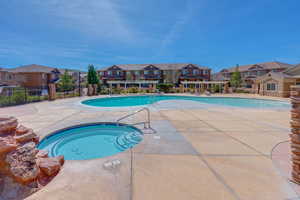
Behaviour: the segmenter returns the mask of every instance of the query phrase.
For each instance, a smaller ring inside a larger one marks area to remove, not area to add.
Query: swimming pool
[[[64,155],[66,160],[85,160],[99,158],[113,155],[121,152],[127,149],[131,148],[137,144],[142,140],[142,132],[138,129],[132,126],[122,124],[108,123],[102,123],[98,124],[81,125],[74,127],[67,128],[49,135],[40,142],[38,146],[39,149],[47,150],[49,152],[49,156],[53,157],[60,155]]]
[[[88,100],[83,101],[82,104],[91,106],[102,107],[120,107],[135,106],[139,106],[151,104],[155,103],[159,101],[168,100],[190,100],[206,104],[212,104],[224,106],[240,107],[247,108],[290,108],[290,104],[288,102],[272,100],[255,99],[247,98],[220,97],[201,97],[189,96],[155,95],[147,95],[143,96],[136,96],[114,97],[100,98]]]

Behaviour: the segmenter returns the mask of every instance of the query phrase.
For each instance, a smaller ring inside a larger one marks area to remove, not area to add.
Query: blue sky
[[[0,67],[14,67],[26,64],[39,64],[58,67],[65,67],[85,70],[88,64],[93,64],[98,68],[114,64],[145,63],[194,63],[210,67],[215,71],[231,66],[271,61],[279,61],[294,64],[300,63],[300,0],[254,0],[250,1],[238,0],[102,0],[28,0],[24,1],[16,0],[0,0]]]

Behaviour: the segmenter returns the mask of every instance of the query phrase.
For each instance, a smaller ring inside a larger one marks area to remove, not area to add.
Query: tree
[[[68,70],[65,70],[64,74],[62,75],[58,84],[58,86],[59,90],[64,91],[69,91],[74,89],[74,82],[71,75],[68,74]]]
[[[96,71],[94,66],[93,65],[89,65],[88,68],[88,84],[97,84],[99,83],[99,79]]]
[[[239,71],[239,67],[237,64],[235,71],[231,76],[230,83],[234,88],[238,88],[241,84],[242,80],[241,79],[241,75]]]

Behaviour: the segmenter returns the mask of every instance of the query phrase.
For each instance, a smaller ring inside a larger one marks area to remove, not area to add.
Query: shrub
[[[162,83],[157,85],[157,89],[161,92],[168,93],[170,93],[172,89],[174,86],[173,84],[169,83]]]
[[[127,92],[130,93],[138,93],[139,91],[139,89],[135,87],[130,87],[132,88],[128,88]]]
[[[74,81],[71,75],[68,74],[68,70],[65,70],[64,74],[62,75],[58,84],[58,91],[69,91],[74,90],[75,86]]]
[[[221,91],[221,89],[220,85],[213,85],[212,90],[212,91],[216,93]]]
[[[123,89],[119,88],[113,88],[112,90],[112,94],[121,94],[123,91]]]

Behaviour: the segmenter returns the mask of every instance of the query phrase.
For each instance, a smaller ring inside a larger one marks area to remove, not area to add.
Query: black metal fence
[[[78,87],[80,86],[76,86],[70,90],[66,90],[58,89],[57,87],[56,92],[56,98],[65,98],[76,97],[81,96],[82,92],[84,87],[82,86]]]
[[[16,105],[24,104],[34,102],[36,102],[49,99],[48,98],[48,93],[47,89],[26,88],[25,88],[21,87],[4,87],[0,89],[0,107]]]
[[[4,88],[0,88],[0,107],[18,105],[35,102],[41,101],[50,99],[49,98],[48,93],[48,89],[36,88],[13,87],[12,87],[2,87]],[[81,96],[84,87],[76,87],[71,90],[66,91],[62,91],[57,89],[56,93],[56,97],[57,99],[61,98],[65,98],[76,97]]]

